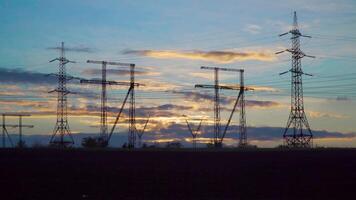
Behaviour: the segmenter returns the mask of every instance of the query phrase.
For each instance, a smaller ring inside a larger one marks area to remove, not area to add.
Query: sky
[[[290,36],[277,36],[291,29],[293,12],[297,12],[300,32],[313,38],[301,38],[301,48],[306,54],[315,56],[315,59],[303,58],[302,63],[303,71],[314,75],[303,79],[305,111],[310,125],[315,135],[314,144],[319,146],[340,147],[356,147],[356,87],[356,52],[354,48],[356,41],[356,2],[351,0],[330,0],[268,1],[256,0],[244,1],[214,0],[196,1],[192,0],[170,1],[124,1],[64,0],[60,1],[42,0],[0,0],[0,112],[17,112],[33,114],[23,121],[36,127],[24,131],[27,137],[41,136],[41,142],[46,142],[52,133],[56,118],[56,95],[48,92],[56,87],[57,79],[45,75],[58,72],[58,63],[48,61],[60,56],[57,48],[63,40],[65,44],[67,59],[77,61],[66,65],[68,74],[87,79],[101,77],[100,66],[86,63],[87,59],[133,63],[137,65],[136,81],[144,85],[136,89],[137,127],[142,129],[145,119],[150,115],[150,122],[143,138],[146,143],[178,141],[189,147],[191,139],[183,115],[188,116],[193,127],[198,126],[197,118],[204,118],[198,144],[205,145],[213,135],[213,90],[194,88],[194,84],[213,84],[213,71],[199,69],[201,65],[245,69],[245,84],[256,89],[246,93],[246,113],[249,143],[263,147],[273,147],[282,143],[282,134],[290,112],[290,74],[278,75],[291,68],[291,58],[289,53],[276,55],[275,52],[291,47]],[[100,87],[95,85],[84,85],[75,80],[67,84],[68,89],[77,93],[69,95],[69,123],[74,137],[83,134],[97,134],[99,130],[100,102]],[[121,86],[108,86],[109,121],[111,126],[128,88]],[[236,97],[237,91],[221,91],[222,111],[222,124],[226,123]],[[109,66],[108,79],[115,81],[129,81],[129,75],[124,67]],[[118,141],[114,145],[121,145],[127,139],[127,111],[115,132]],[[224,143],[233,146],[237,144],[238,116],[237,111]],[[238,73],[220,72],[220,84],[238,84]],[[9,118],[7,123],[17,123],[16,118]],[[19,130],[9,129],[14,137]]]

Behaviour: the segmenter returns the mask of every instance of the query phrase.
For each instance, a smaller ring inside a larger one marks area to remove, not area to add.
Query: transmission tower
[[[148,116],[148,117],[143,128],[141,130],[137,130],[138,142],[138,147],[142,148],[142,137],[145,131],[150,118],[150,116]]]
[[[192,144],[194,149],[196,149],[197,148],[196,143],[196,138],[197,136],[200,132],[200,130],[202,122],[205,119],[190,119],[193,121],[199,121],[199,124],[196,129],[193,130],[187,118],[188,117],[184,115],[182,116],[186,117],[185,121],[186,121],[187,126],[191,134],[193,139],[192,140]]]
[[[312,36],[302,35],[298,28],[297,15],[294,11],[293,25],[293,29],[288,32],[278,35],[281,36],[285,35],[289,33],[293,36],[291,37],[292,43],[292,48],[277,52],[276,54],[282,53],[286,51],[292,53],[292,68],[285,72],[279,74],[282,75],[286,73],[291,72],[291,109],[288,121],[285,129],[283,134],[284,142],[288,147],[293,148],[306,148],[312,146],[312,141],[313,135],[311,130],[304,110],[303,93],[302,79],[302,75],[313,76],[310,74],[304,73],[302,69],[301,62],[301,58],[306,57],[314,58],[316,57],[307,55],[300,50],[300,37],[305,37],[310,38]],[[291,129],[293,131],[288,131]]]
[[[136,127],[135,108],[135,65],[133,64],[131,65],[130,66],[130,87],[132,88],[129,101],[129,124],[128,143],[128,148],[134,148],[136,143]]]
[[[244,92],[248,90],[253,90],[244,86],[244,75],[243,77],[244,70],[242,69],[218,68],[220,67],[204,67],[204,66],[200,69],[214,70],[214,85],[206,85],[198,84],[194,86],[197,88],[209,88],[215,90],[214,107],[214,147],[221,147],[222,143],[227,131],[236,108],[239,102],[244,101],[240,105],[242,109],[240,109],[240,124],[240,138],[239,145],[247,145],[246,122],[245,111]],[[223,89],[228,90],[240,90],[238,95],[226,126],[225,127],[224,132],[221,133],[220,128],[221,130],[220,119],[220,102],[219,91]],[[238,87],[219,85],[219,71],[225,71],[240,72],[240,86]],[[240,101],[241,96],[244,97]]]
[[[2,114],[2,148],[6,148],[6,138],[7,138],[11,147],[15,146],[14,145],[12,140],[7,130],[7,127],[10,126],[6,124],[6,114]]]
[[[19,129],[19,140],[17,146],[17,147],[22,148],[23,148],[25,144],[22,137],[22,128],[32,128],[35,126],[31,125],[24,125],[22,122],[22,118],[25,116],[31,116],[27,114],[26,114],[6,113],[3,113],[2,116],[2,126],[3,130],[2,141],[2,145],[4,149],[6,146],[6,137],[7,137],[11,147],[15,146],[14,145],[12,140],[7,130],[7,127],[15,128],[18,127]],[[6,118],[7,116],[14,117],[19,117],[18,121],[19,119],[18,125],[6,124]]]
[[[100,64],[102,65],[102,79],[100,80],[97,79],[89,80],[82,79],[80,82],[90,84],[98,84],[102,86],[101,95],[101,114],[100,133],[98,138],[96,138],[98,145],[105,148],[108,144],[117,122],[121,114],[128,97],[130,94],[130,104],[131,106],[129,112],[130,120],[130,126],[129,130],[134,132],[135,128],[134,110],[134,102],[135,104],[133,92],[135,86],[138,86],[138,84],[134,82],[134,78],[132,78],[134,75],[134,64],[122,63],[116,62],[100,61],[96,61],[88,60],[87,63]],[[121,108],[118,116],[110,133],[108,132],[107,117],[107,93],[106,89],[107,89],[106,85],[125,85],[130,87]],[[106,79],[107,75],[107,65],[125,66],[129,66],[130,68],[131,79],[130,83],[126,82],[109,81]]]
[[[66,67],[65,67],[67,63],[75,63],[65,58],[65,53],[64,42],[62,42],[60,48],[60,57],[52,60],[49,62],[59,61],[59,70],[58,74],[51,74],[58,77],[58,87],[54,90],[53,90],[48,93],[57,92],[58,96],[57,97],[57,120],[54,129],[53,134],[50,140],[50,144],[55,146],[62,147],[66,147],[74,144],[74,141],[72,137],[68,122],[67,111],[67,96],[70,92],[66,87],[66,82],[74,78],[70,76],[67,76],[66,71]]]
[[[240,113],[240,123],[239,130],[240,128],[239,135],[239,142],[238,146],[240,147],[244,147],[248,145],[247,138],[246,118],[245,109],[245,92],[247,88],[245,88],[244,83],[244,73],[243,69],[240,73],[240,99],[239,103]]]

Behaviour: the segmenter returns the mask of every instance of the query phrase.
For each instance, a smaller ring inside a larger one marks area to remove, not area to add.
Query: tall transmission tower
[[[59,61],[59,70],[58,74],[50,74],[58,77],[58,87],[54,90],[53,90],[48,93],[57,92],[58,96],[57,97],[57,119],[52,136],[50,140],[50,144],[55,146],[62,147],[66,147],[74,144],[74,141],[72,137],[68,122],[67,109],[67,95],[71,93],[66,87],[66,82],[74,78],[70,76],[67,76],[66,71],[66,63],[76,63],[65,58],[65,53],[64,42],[62,42],[60,48],[60,57],[52,60],[49,62]]]
[[[87,63],[98,64],[102,64],[102,76],[101,80],[95,79],[91,80],[87,80],[83,79],[79,82],[90,84],[98,84],[102,86],[101,93],[101,113],[100,132],[99,136],[96,140],[97,144],[102,147],[106,147],[108,144],[114,129],[129,95],[130,95],[130,104],[131,106],[129,111],[130,121],[130,126],[129,131],[133,130],[133,133],[135,133],[134,130],[135,119],[131,119],[132,117],[134,118],[134,98],[133,91],[135,86],[138,86],[138,84],[134,82],[134,78],[132,78],[134,73],[134,64],[114,62],[104,61],[96,61],[88,60]],[[112,129],[110,133],[108,132],[107,115],[107,89],[106,85],[125,85],[130,87],[123,103],[121,109]],[[108,81],[107,78],[107,65],[125,66],[129,66],[130,68],[131,79],[130,83],[126,82]]]
[[[22,129],[25,128],[32,128],[35,126],[31,125],[24,125],[22,122],[23,117],[29,116],[31,115],[25,114],[7,113],[3,113],[2,116],[2,130],[3,128],[2,134],[3,132],[2,139],[2,147],[5,148],[6,146],[6,137],[7,137],[11,147],[15,146],[14,145],[12,140],[7,130],[7,127],[15,128],[18,127],[19,129],[19,140],[17,144],[17,147],[22,148],[25,146],[25,142],[23,140],[22,133]],[[18,125],[10,124],[6,124],[6,118],[7,116],[14,117],[19,117],[18,121]]]
[[[240,113],[240,120],[239,127],[240,131],[239,132],[239,142],[238,146],[240,147],[244,147],[248,145],[247,136],[246,118],[245,107],[245,92],[247,88],[245,88],[244,83],[244,71],[243,69],[240,73],[240,99],[239,103]]]
[[[285,72],[279,74],[282,75],[286,73],[291,72],[291,109],[287,124],[283,134],[284,142],[288,147],[293,148],[306,148],[312,146],[312,141],[313,135],[308,122],[304,109],[303,94],[302,75],[313,76],[310,74],[304,73],[302,69],[301,60],[304,57],[316,58],[313,56],[306,55],[306,54],[300,50],[300,37],[312,38],[310,36],[304,35],[299,31],[296,12],[294,12],[293,23],[293,28],[288,32],[278,35],[283,36],[289,33],[293,36],[291,37],[292,43],[292,48],[277,52],[276,55],[287,51],[292,54],[292,68]],[[291,129],[293,131],[288,131]]]
[[[129,124],[128,143],[128,148],[134,148],[136,143],[136,125],[135,106],[135,66],[136,65],[132,64],[130,66],[130,88],[132,88],[129,101]]]
[[[214,85],[206,85],[198,84],[194,86],[197,88],[207,88],[214,89],[215,93],[214,102],[214,147],[221,147],[222,143],[227,131],[236,108],[239,102],[244,101],[240,105],[242,109],[240,109],[240,124],[240,136],[239,145],[247,145],[246,122],[245,111],[244,92],[248,90],[253,90],[244,86],[244,75],[243,77],[244,70],[242,69],[218,68],[220,67],[208,67],[202,66],[201,69],[214,70]],[[223,89],[226,90],[240,90],[238,95],[226,126],[223,132],[221,132],[220,113],[220,102],[219,91]],[[240,86],[238,87],[219,85],[219,71],[223,71],[240,72]],[[244,97],[240,101],[241,96]]]

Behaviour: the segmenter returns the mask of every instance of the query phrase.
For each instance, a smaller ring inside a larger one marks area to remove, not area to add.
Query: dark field
[[[337,149],[286,151],[274,150],[227,151],[203,151],[195,152],[186,150],[178,151],[121,151],[117,150],[97,151],[71,150],[60,151],[51,149],[35,149],[31,150],[0,150],[0,199],[356,199],[356,149]]]

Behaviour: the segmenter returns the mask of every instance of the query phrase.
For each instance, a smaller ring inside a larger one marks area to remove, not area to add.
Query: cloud
[[[214,95],[205,93],[194,92],[184,91],[172,91],[172,93],[181,94],[185,96],[187,98],[192,100],[193,101],[197,102],[208,101],[213,102],[214,100]],[[280,106],[281,104],[277,102],[273,101],[268,101],[250,100],[246,100],[246,104],[244,104],[248,107],[262,107],[267,108]],[[236,97],[220,97],[220,103],[223,104],[228,105],[233,103],[236,101]],[[231,108],[228,108],[222,107],[222,109],[231,110]]]
[[[213,78],[214,77],[210,74],[201,72],[193,72],[189,73],[190,76],[198,78],[207,79],[212,80]]]
[[[261,86],[249,85],[246,87],[251,88],[255,91],[271,92],[280,92],[280,89],[275,88],[266,86]]]
[[[246,106],[249,107],[259,107],[268,108],[281,106],[281,104],[277,102],[273,101],[266,101],[250,100],[246,100]]]
[[[129,70],[121,69],[107,69],[107,74],[116,75],[130,75],[130,71]],[[88,75],[100,75],[102,74],[102,70],[100,69],[86,69],[81,73]],[[160,74],[159,72],[155,72],[141,71],[135,71],[135,75],[141,76],[139,75],[151,76],[155,76]]]
[[[67,51],[77,52],[92,53],[96,51],[93,48],[81,46],[77,46],[79,47],[66,47],[64,48],[66,52]],[[62,48],[60,47],[49,47],[46,49],[51,50],[59,50]]]
[[[122,53],[127,54],[132,54],[145,56],[154,58],[163,59],[181,59],[198,60],[209,61],[217,63],[231,63],[237,61],[246,61],[250,60],[265,61],[274,61],[276,58],[275,54],[266,51],[262,52],[250,51],[245,52],[225,51],[196,51],[184,52],[178,51],[158,50],[127,50]]]
[[[36,84],[42,84],[40,85],[47,84],[53,84],[57,83],[57,78],[53,76],[47,76],[47,74],[42,73],[25,71],[20,69],[10,69],[0,68],[0,82],[3,83],[15,83]]]
[[[157,143],[178,142],[182,143],[184,147],[191,147],[191,135],[186,125],[184,124],[169,123],[168,126],[162,127],[155,129],[147,130],[143,137],[143,143]],[[261,142],[266,142],[270,141],[275,142],[275,146],[277,146],[282,138],[284,127],[248,127],[248,140],[253,144],[258,144]],[[348,139],[356,138],[356,133],[350,133],[330,132],[322,130],[312,130],[315,139],[327,139],[331,140]],[[203,146],[207,143],[211,142],[214,128],[212,125],[206,125],[202,124],[202,131],[197,140],[198,145]],[[115,132],[110,143],[110,146],[120,146],[126,142],[127,142],[127,129],[120,129],[120,132]],[[227,134],[224,140],[224,144],[229,145],[236,145],[238,141],[238,133],[237,135],[238,126],[235,125],[230,127],[230,130]],[[31,145],[39,142],[43,144],[48,144],[48,142],[50,135],[24,135],[27,144]],[[97,135],[97,133],[93,134],[83,133],[77,133],[72,135],[76,145],[80,146],[82,138],[90,136]]]
[[[259,34],[261,32],[262,28],[261,26],[253,24],[251,24],[247,25],[244,29],[246,31],[252,34]]]
[[[344,119],[349,118],[349,116],[340,114],[324,112],[312,111],[307,111],[307,112],[311,118],[329,118],[340,119]]]
[[[336,99],[336,101],[351,101],[351,99],[349,97],[345,96],[337,96]]]

